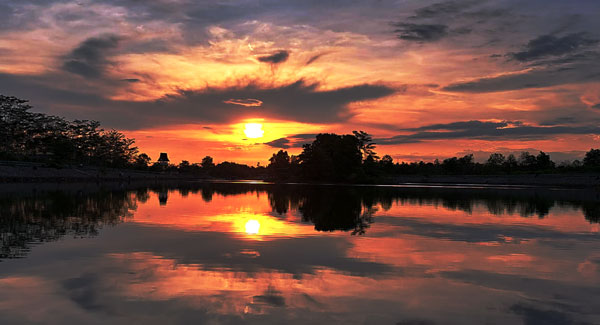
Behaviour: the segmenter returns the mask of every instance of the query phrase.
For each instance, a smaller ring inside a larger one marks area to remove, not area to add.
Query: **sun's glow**
[[[245,126],[244,132],[247,138],[259,138],[263,137],[264,133],[263,126],[261,123],[246,123]]]
[[[245,229],[247,234],[258,234],[260,227],[260,223],[256,220],[248,220],[245,225]]]

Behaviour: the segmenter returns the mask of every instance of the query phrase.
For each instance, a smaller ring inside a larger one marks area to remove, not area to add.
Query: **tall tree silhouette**
[[[305,144],[303,147],[303,152],[299,155],[299,159],[302,170],[303,176],[308,179],[331,181],[350,181],[357,178],[361,171],[362,154],[360,150],[360,142],[357,137],[351,135],[319,134],[311,144]]]
[[[370,135],[364,131],[352,131],[352,132],[359,142],[359,148],[362,154],[363,161],[369,159],[375,160],[379,159],[379,158],[374,150],[376,146],[372,139]]]

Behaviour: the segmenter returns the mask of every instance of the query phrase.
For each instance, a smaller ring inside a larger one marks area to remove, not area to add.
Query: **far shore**
[[[12,165],[0,165],[0,183],[50,183],[55,182],[59,183],[82,182],[142,182],[165,181],[210,181],[215,179],[208,176],[162,172],[154,172],[125,169],[117,169],[90,167],[70,167],[56,168],[26,163],[16,163]],[[551,186],[579,188],[593,188],[600,189],[600,173],[572,174],[516,174],[494,175],[399,175],[382,178],[372,183],[381,184],[429,184],[452,185],[470,184],[499,186],[504,185],[538,186],[543,187]]]
[[[42,182],[46,183],[51,182],[104,182],[109,181],[113,182],[134,181],[171,180],[201,179],[206,178],[198,175],[186,175],[174,173],[145,171],[130,169],[123,169],[92,167],[78,167],[74,166],[60,167],[48,167],[42,164],[16,162],[13,164],[4,164],[0,165],[0,183],[35,183]]]
[[[600,189],[600,174],[509,174],[505,175],[400,175],[391,177],[390,183],[395,184],[408,184],[412,183],[427,184],[467,184],[490,185],[512,185],[535,186],[553,186],[564,187],[587,188],[596,188]]]

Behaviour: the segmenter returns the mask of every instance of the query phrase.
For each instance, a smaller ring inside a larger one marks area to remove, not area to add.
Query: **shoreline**
[[[600,174],[514,174],[510,175],[408,175],[394,176],[389,179],[395,184],[426,184],[455,185],[467,184],[478,185],[511,186],[533,186],[544,187],[551,186],[573,188],[600,188]]]
[[[0,164],[0,183],[67,183],[90,182],[120,182],[143,181],[188,180],[197,180],[208,179],[206,175],[187,175],[163,172],[157,172],[127,169],[91,167],[75,167],[71,166],[61,167],[47,167],[42,164],[30,163],[15,163],[13,164]]]
[[[152,183],[156,182],[173,181],[187,182],[192,181],[219,181],[219,179],[200,174],[182,174],[163,172],[156,172],[135,170],[91,167],[65,167],[61,168],[47,167],[40,164],[24,163],[9,164],[0,165],[0,183],[4,184],[19,183],[67,183],[140,182]],[[498,175],[403,175],[385,176],[376,180],[371,184],[363,185],[407,185],[416,184],[433,185],[476,185],[505,186],[533,186],[546,187],[550,186],[570,188],[593,188],[600,189],[600,173],[575,173],[571,174],[520,174]],[[269,179],[258,177],[257,181],[270,181]],[[301,183],[320,184],[317,182],[308,182],[300,180]],[[239,181],[239,179],[232,179],[226,181]]]

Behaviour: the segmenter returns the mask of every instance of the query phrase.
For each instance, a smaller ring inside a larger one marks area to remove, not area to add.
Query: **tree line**
[[[177,165],[170,164],[166,165],[156,162],[151,165],[152,159],[147,154],[139,152],[134,140],[115,130],[102,130],[99,122],[84,120],[68,121],[62,118],[45,114],[30,112],[31,107],[26,100],[0,95],[0,160],[35,161],[58,165],[71,164],[112,167],[185,174],[208,177],[236,179],[245,178],[259,178],[277,181],[289,181],[372,182],[392,175],[441,175],[519,173],[543,173],[600,171],[600,149],[592,149],[586,153],[583,160],[557,165],[548,154],[541,151],[535,155],[525,151],[516,157],[513,153],[507,156],[493,152],[485,163],[474,162],[473,154],[428,162],[397,162],[389,155],[379,157],[375,151],[376,145],[370,135],[363,131],[355,131],[351,134],[340,135],[328,133],[318,134],[313,142],[303,145],[300,155],[290,155],[286,150],[280,150],[272,155],[267,166],[252,166],[226,161],[215,165],[213,157],[205,156],[200,163],[191,163],[185,160]]]
[[[98,121],[81,120],[69,121],[59,117],[30,111],[31,107],[26,100],[0,95],[0,160],[38,161],[57,165],[68,164],[80,164],[115,167],[123,167],[134,166],[138,163],[143,164],[143,160],[147,155],[138,155],[138,149],[134,145],[134,140],[115,130],[103,130]]]
[[[600,172],[600,149],[592,149],[586,153],[582,161],[577,160],[559,165],[552,161],[549,155],[541,150],[536,156],[526,151],[517,156],[513,154],[506,156],[500,153],[492,153],[484,163],[475,162],[473,155],[469,154],[462,157],[451,157],[441,161],[437,159],[432,162],[397,162],[388,154],[380,158],[374,150],[376,146],[369,135],[362,131],[353,131],[353,135],[320,134],[316,136],[316,140],[303,146],[303,151],[297,156],[290,156],[287,151],[281,150],[273,155],[268,166],[269,176],[275,179],[300,179],[349,182],[367,182],[388,176],[399,175],[469,175],[504,174],[556,173],[567,172]]]

